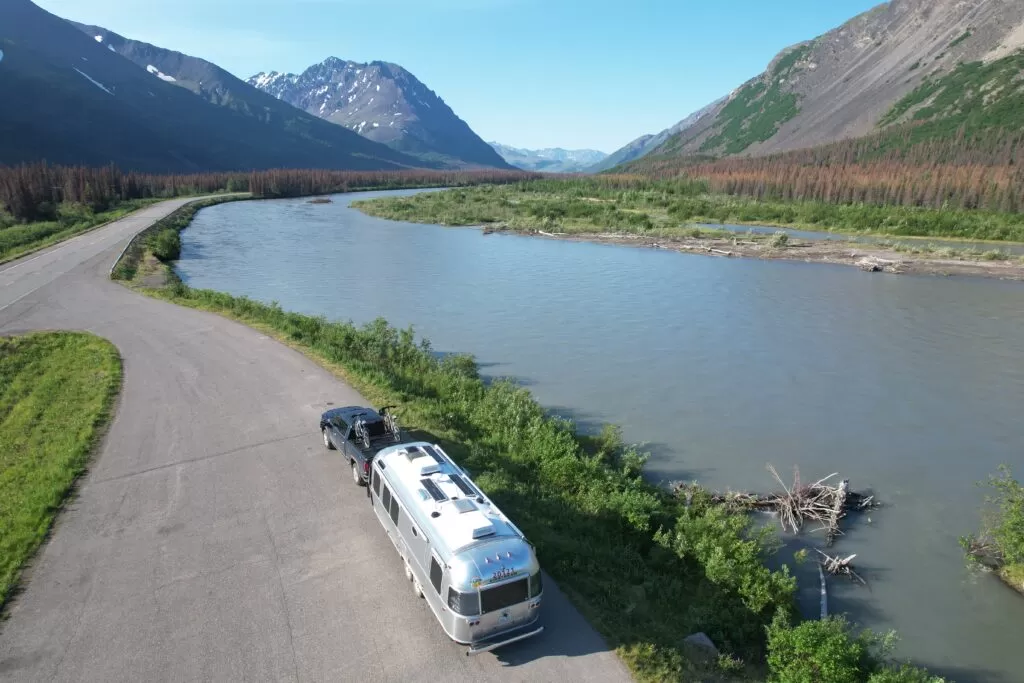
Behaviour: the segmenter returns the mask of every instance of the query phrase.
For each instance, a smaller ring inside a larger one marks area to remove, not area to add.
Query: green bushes
[[[968,239],[1024,241],[1024,215],[973,210],[942,210],[862,204],[834,204],[811,201],[763,201],[726,195],[706,194],[706,183],[683,180],[674,181],[626,180],[612,176],[582,179],[529,181],[503,186],[485,186],[404,197],[357,202],[353,205],[368,214],[399,220],[454,225],[474,225],[501,222],[516,230],[544,229],[578,233],[612,231],[625,232],[663,231],[668,234],[688,223],[746,223],[800,227],[825,231]]]
[[[894,665],[884,661],[895,643],[895,634],[878,635],[866,629],[856,634],[851,626],[843,617],[832,617],[819,621],[808,621],[792,627],[786,618],[779,616],[768,628],[768,660],[771,683],[943,683],[943,679],[908,664]]]
[[[990,490],[985,499],[986,507],[983,513],[983,524],[980,534],[963,537],[959,541],[972,561],[997,569],[1004,580],[1019,591],[1024,593],[1024,485],[1014,478],[1009,466],[1000,466],[1000,475],[990,477],[984,484]]]
[[[709,635],[723,652],[743,660],[749,666],[764,666],[766,627],[778,612],[791,613],[796,582],[785,569],[776,573],[765,568],[764,559],[774,548],[768,531],[755,532],[746,516],[734,516],[698,500],[688,507],[665,491],[646,483],[641,474],[645,456],[623,444],[617,430],[610,428],[597,438],[580,437],[571,423],[548,415],[525,389],[508,382],[484,383],[472,358],[458,355],[437,359],[427,341],[417,341],[411,330],[397,330],[381,320],[361,327],[283,311],[280,307],[216,292],[193,290],[179,283],[156,294],[176,302],[225,314],[276,334],[341,369],[364,395],[401,405],[403,421],[426,438],[440,440],[536,544],[541,562],[584,614],[622,654],[637,675],[646,680],[680,680],[705,669],[687,660],[681,639],[699,630]],[[738,666],[728,655],[711,668]]]
[[[155,257],[164,262],[176,260],[180,255],[181,242],[178,230],[168,227],[155,234],[148,240],[147,245]]]
[[[247,199],[244,195],[224,195],[196,201],[186,204],[141,232],[131,241],[112,271],[112,277],[117,280],[132,280],[135,276],[144,254],[149,251],[162,262],[168,263],[177,259],[180,255],[180,232],[190,224],[195,214],[202,209],[222,203]]]

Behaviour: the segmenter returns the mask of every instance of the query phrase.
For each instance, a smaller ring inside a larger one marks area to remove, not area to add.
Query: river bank
[[[944,248],[927,251],[928,247],[910,248],[899,245],[888,247],[860,242],[832,240],[804,240],[752,234],[722,234],[725,231],[692,229],[691,233],[653,237],[633,233],[593,232],[561,233],[499,225],[473,226],[483,230],[484,234],[509,233],[572,241],[582,241],[647,248],[664,249],[727,258],[773,259],[853,266],[868,271],[902,274],[918,274],[948,276],[962,275],[1024,281],[1024,259],[1005,257],[999,252],[974,252]]]
[[[596,178],[567,180],[535,180],[506,185],[454,189],[425,196],[391,197],[353,203],[353,207],[371,216],[409,222],[484,228],[484,232],[504,232],[639,246],[666,246],[691,253],[859,265],[866,269],[941,275],[971,275],[1024,280],[1024,257],[1011,251],[1022,245],[1010,240],[1024,240],[1024,216],[977,211],[941,211],[925,208],[768,201],[707,194],[703,183],[682,181],[618,181]],[[829,239],[818,240],[809,235],[780,238],[756,229],[745,231],[714,228],[727,225],[773,226],[817,233]],[[950,241],[944,245],[929,244],[927,240]],[[850,234],[849,241],[833,237]]]
[[[771,642],[783,643],[793,627],[772,621],[778,614],[793,614],[795,583],[783,560],[778,571],[765,566],[775,548],[771,533],[757,533],[746,516],[730,514],[715,505],[689,504],[639,477],[647,456],[624,444],[617,430],[607,429],[597,438],[580,435],[573,424],[550,415],[526,389],[511,382],[486,382],[472,356],[437,356],[429,344],[380,320],[360,327],[293,312],[244,297],[185,286],[149,248],[130,284],[146,294],[231,317],[270,334],[333,370],[371,400],[402,405],[402,423],[439,442],[477,474],[476,481],[506,509],[537,546],[547,570],[641,680],[764,680]],[[695,655],[685,637],[694,632],[707,633],[719,648],[720,656]],[[147,246],[166,241],[162,230],[151,233]],[[162,269],[168,286],[148,287]],[[854,681],[868,680],[869,669],[859,669]],[[879,657],[870,668],[888,670]],[[805,622],[802,632],[817,628],[814,622]],[[852,642],[856,635],[841,631]]]

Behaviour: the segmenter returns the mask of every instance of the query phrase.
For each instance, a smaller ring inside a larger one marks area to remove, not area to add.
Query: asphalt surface
[[[0,335],[44,329],[84,329],[113,341],[124,358],[124,384],[115,418],[87,477],[28,572],[25,589],[8,607],[9,618],[0,625],[0,681],[626,681],[629,673],[553,583],[545,582],[544,634],[474,658],[447,638],[423,601],[414,596],[396,552],[335,451],[325,451],[317,427],[320,412],[330,406],[366,403],[354,390],[295,351],[247,327],[222,318],[138,295],[109,280],[108,271],[132,235],[185,202],[178,199],[151,207],[135,215],[0,268]]]

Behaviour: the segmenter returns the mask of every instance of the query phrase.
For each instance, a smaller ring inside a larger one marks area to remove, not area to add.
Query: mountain
[[[972,102],[983,109],[1008,108],[1006,98],[1020,94],[1020,80],[1014,66],[1017,51],[1024,46],[1024,3],[1019,0],[891,0],[814,39],[786,48],[771,61],[765,72],[743,84],[699,122],[668,139],[650,154],[661,158],[692,155],[761,155],[815,146],[867,135],[904,122],[937,121],[945,117],[966,113],[954,104]],[[957,126],[934,129],[955,135]]]
[[[405,167],[419,162],[356,136],[326,129],[324,136],[302,121],[289,125],[270,116],[263,120],[205,102],[193,93],[157,77],[115,53],[112,48],[26,0],[0,1],[0,103],[0,164],[46,160],[52,163],[94,165],[115,163],[126,169],[155,172],[180,172],[310,166],[341,169],[389,169]]]
[[[596,173],[608,170],[619,165],[642,157],[654,150],[673,136],[690,128],[725,101],[725,97],[714,102],[691,114],[671,127],[653,135],[649,134],[640,137],[614,152],[605,159],[586,169],[587,172]]]
[[[131,61],[145,73],[138,75],[147,87],[157,80],[179,87],[226,111],[210,113],[210,107],[199,107],[194,98],[187,98],[204,117],[219,121],[243,117],[245,129],[238,132],[253,136],[243,143],[248,147],[263,145],[279,148],[272,156],[273,162],[254,165],[279,167],[312,166],[327,168],[388,168],[424,166],[423,162],[370,142],[348,131],[341,131],[318,118],[297,110],[242,81],[216,65],[201,59],[139,41],[128,39],[102,27],[68,22],[97,44]]]
[[[436,163],[452,167],[509,167],[501,157],[472,131],[442,99],[401,66],[379,61],[362,64],[332,57],[296,75],[274,72],[258,74],[248,79],[248,83],[290,105],[399,151]]]
[[[578,173],[599,162],[606,158],[607,154],[594,150],[567,150],[560,148],[549,148],[537,150],[533,150],[510,147],[496,142],[487,143],[508,163],[521,169],[540,172],[563,173]]]

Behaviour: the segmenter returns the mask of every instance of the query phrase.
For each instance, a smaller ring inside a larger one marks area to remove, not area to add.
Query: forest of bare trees
[[[446,172],[442,171],[371,172],[357,171],[281,170],[246,173],[208,173],[188,175],[153,175],[122,171],[113,166],[97,168],[52,166],[40,163],[15,167],[0,167],[0,212],[5,211],[19,222],[55,220],[61,203],[80,204],[95,212],[107,210],[122,200],[160,198],[228,191],[250,192],[260,197],[283,197],[340,192],[355,189],[458,185],[511,182],[538,176],[524,172],[496,170]]]
[[[1019,164],[1024,145],[1024,131],[994,130],[969,136],[961,130],[946,139],[915,140],[915,130],[912,126],[895,133],[885,133],[818,147],[758,157],[736,157],[724,159],[667,158],[663,157],[643,158],[628,170],[652,178],[663,179],[683,177],[705,179],[711,192],[774,200],[813,200],[831,203],[852,203],[939,208],[981,209],[1004,212],[1018,212],[1024,209],[1024,171]]]

